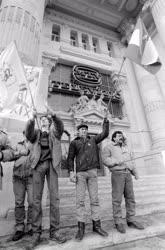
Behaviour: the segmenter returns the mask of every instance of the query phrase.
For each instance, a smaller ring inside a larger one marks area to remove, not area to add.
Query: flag
[[[149,72],[153,74],[156,74],[159,70],[161,66],[161,64],[158,53],[145,27],[143,22],[142,22],[141,18],[138,18],[136,25],[130,40],[127,48],[125,52],[125,57],[126,57],[138,64],[144,68]]]
[[[5,109],[9,106],[14,96],[18,94],[18,99],[19,97],[19,93],[20,93],[22,89],[26,89],[27,84],[27,80],[25,75],[24,68],[20,59],[16,46],[15,42],[11,42],[2,52],[0,55],[0,112]]]
[[[44,85],[43,87],[42,85],[42,78],[43,68],[41,67],[35,67],[27,65],[24,65],[25,70],[25,74],[28,82],[28,92],[26,98],[26,103],[28,103],[31,110],[32,110],[34,106],[37,112],[37,113],[41,113],[45,111],[46,113],[45,103],[44,103],[47,98],[48,91],[48,87],[46,90]]]
[[[27,65],[23,65],[19,56],[16,46],[15,42],[10,43],[0,55],[0,117],[4,117],[16,120],[20,120],[24,121],[28,120],[30,116],[33,111],[36,101],[38,97],[37,93],[38,85],[40,85],[41,78],[42,72],[42,68]]]

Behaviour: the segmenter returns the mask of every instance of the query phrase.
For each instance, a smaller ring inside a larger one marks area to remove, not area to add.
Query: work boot
[[[27,231],[27,235],[32,236],[33,236],[33,230],[31,229]]]
[[[78,222],[78,231],[75,237],[78,241],[81,241],[83,239],[85,231],[85,223],[83,222]]]
[[[55,241],[59,244],[65,243],[67,240],[64,236],[60,235],[59,231],[54,231],[50,232],[50,240]]]
[[[108,233],[101,228],[101,221],[99,220],[95,221],[93,221],[93,232],[95,232],[104,237],[107,237],[108,235]]]
[[[32,241],[30,246],[31,246],[32,249],[37,246],[40,242],[40,234],[38,233],[33,233]]]
[[[121,223],[117,223],[119,224],[115,224],[117,231],[121,233],[126,233],[126,231],[125,226]]]
[[[145,229],[144,228],[144,226],[140,223],[136,221],[131,221],[133,222],[127,222],[127,224],[129,227],[141,230]]]
[[[21,239],[24,235],[24,232],[22,231],[16,231],[12,238],[12,241],[17,241]]]

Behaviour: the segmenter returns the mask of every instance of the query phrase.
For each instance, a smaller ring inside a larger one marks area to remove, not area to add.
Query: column
[[[15,40],[17,44],[18,49],[24,62],[28,64],[36,65],[38,61],[39,49],[41,34],[43,21],[43,17],[45,6],[45,0],[2,0],[0,16],[0,50],[7,46],[11,41]]]
[[[123,121],[130,122],[130,129],[128,135],[132,145],[133,149],[133,150],[136,154],[140,154],[149,150],[150,150],[151,146],[151,142],[150,133],[144,133],[141,131],[145,131],[149,130],[148,128],[143,106],[142,102],[137,85],[137,83],[131,62],[127,59],[125,62],[125,68],[127,76],[122,75],[118,78],[117,74],[113,76],[113,80],[115,80],[114,76],[117,76],[118,80],[117,81],[117,86],[121,91],[121,95],[123,99],[124,103],[123,107],[123,111],[125,111],[125,116],[123,120]]]
[[[71,33],[69,26],[67,24],[63,24],[61,27],[61,42],[62,46],[65,46],[63,47],[68,46],[70,45],[70,31]]]
[[[148,124],[149,129],[151,134],[152,142],[152,149],[164,149],[165,145],[165,101],[161,92],[160,86],[159,85],[154,75],[153,75],[149,73],[141,67],[137,65],[134,65],[137,79],[138,81],[139,88],[143,102],[145,112]]]
[[[54,67],[55,67],[57,60],[56,58],[52,59],[51,59],[44,57],[42,59],[42,65],[43,69],[42,76],[39,87],[38,88],[35,104],[36,108],[38,113],[42,113],[46,112],[45,105],[45,101],[47,100],[48,94],[48,87],[50,78],[50,74],[53,66]]]
[[[101,53],[105,55],[109,55],[107,44],[107,40],[103,37],[99,38],[100,45],[100,49]]]
[[[82,32],[78,31],[77,35],[78,37],[78,47],[82,48]]]
[[[157,29],[165,48],[165,31],[164,33],[165,27],[165,1],[163,0],[150,0],[150,6],[151,10],[155,23]]]

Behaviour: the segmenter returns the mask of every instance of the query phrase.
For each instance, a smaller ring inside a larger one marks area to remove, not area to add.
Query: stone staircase
[[[137,181],[134,179],[134,188],[136,203],[136,215],[143,215],[165,211],[165,175],[155,175],[151,176],[143,177]],[[63,227],[68,226],[72,226],[77,224],[76,217],[76,208],[75,189],[75,185],[71,183],[68,178],[64,178],[59,180],[60,190],[60,204],[61,224]],[[111,192],[111,182],[110,177],[99,177],[98,183],[99,185],[99,189],[100,211],[102,220],[112,220],[112,215]],[[87,218],[87,222],[90,222],[90,208],[88,195],[86,195],[86,204]],[[44,216],[48,216],[49,212],[49,208],[48,207],[44,209]],[[123,212],[123,216],[125,216],[124,200],[122,204]]]

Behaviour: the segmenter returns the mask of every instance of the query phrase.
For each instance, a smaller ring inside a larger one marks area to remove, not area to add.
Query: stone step
[[[141,176],[139,180],[138,181],[134,180],[134,176],[133,179],[136,184],[137,182],[137,184],[142,182],[143,183],[149,182],[151,183],[155,182],[154,183],[158,182],[157,183],[163,182],[161,183],[165,182],[165,175],[163,174],[161,175],[157,175],[145,176]],[[59,183],[61,187],[65,187],[65,185],[73,186],[76,184],[74,184],[71,182],[70,182],[69,178],[59,178]],[[98,177],[98,182],[100,185],[103,184],[111,182],[111,176],[107,176],[105,177]]]
[[[136,208],[136,215],[139,216],[150,214],[153,214],[159,212],[164,212],[165,204],[165,202],[161,204],[160,205],[158,208],[157,204],[153,203],[148,205],[149,206],[137,205]],[[62,227],[69,226],[73,226],[77,224],[76,214],[76,210],[75,209],[73,210],[72,208],[72,213],[68,214],[62,214],[62,212],[61,211],[61,216],[60,218]],[[101,211],[100,216],[102,221],[110,220],[114,220],[113,219],[112,209],[107,209],[101,209]],[[90,211],[87,209],[86,221],[89,223],[91,220]],[[122,207],[122,212],[124,218],[125,216],[125,209],[123,205]],[[47,217],[48,215],[49,214],[47,210]]]
[[[153,186],[149,188],[144,187],[140,187],[138,188],[134,187],[134,192],[136,196],[143,195],[141,196],[146,195],[158,195],[165,194],[165,186],[161,187],[163,186],[156,187],[158,186]],[[67,192],[63,191],[60,192],[60,200],[68,198],[74,198],[76,193],[74,188],[74,190],[68,190]],[[111,189],[107,188],[103,188],[105,189],[98,190],[99,195],[100,197],[108,195],[111,195],[112,192]],[[88,192],[86,192],[86,196],[88,196]]]

